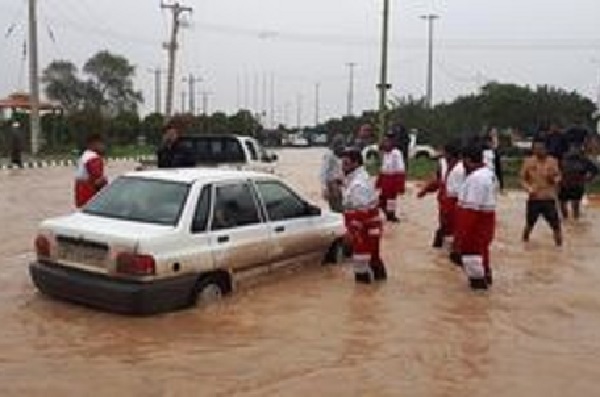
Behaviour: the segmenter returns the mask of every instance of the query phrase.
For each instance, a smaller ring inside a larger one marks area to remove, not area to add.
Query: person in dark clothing
[[[588,140],[591,135],[590,129],[582,122],[578,121],[577,123],[569,127],[565,132],[565,137],[570,147],[574,145],[582,149],[584,149]]]
[[[168,123],[164,129],[163,142],[157,152],[158,168],[188,168],[197,166],[193,151],[180,140],[180,130],[174,123]]]
[[[564,155],[569,149],[569,145],[567,139],[565,135],[558,124],[554,123],[550,125],[549,130],[545,136],[545,142],[547,154],[555,158],[560,163]]]
[[[402,153],[404,161],[405,169],[406,170],[408,169],[409,161],[410,136],[409,132],[405,126],[400,123],[396,123],[392,128],[392,132],[394,137],[395,145]]]
[[[22,141],[20,124],[18,122],[14,122],[11,127],[10,155],[11,164],[17,166],[21,168],[23,167],[22,158]]]
[[[585,155],[578,144],[575,143],[571,145],[570,151],[564,156],[562,163],[562,170],[563,176],[559,192],[560,209],[564,219],[569,218],[569,211],[568,207],[570,202],[574,218],[579,220],[581,211],[581,202],[585,193],[585,185],[590,182],[598,175],[599,171],[598,167],[589,159]]]
[[[353,146],[361,150],[361,151],[368,146],[373,145],[377,143],[377,139],[373,127],[369,124],[361,125],[352,143]]]

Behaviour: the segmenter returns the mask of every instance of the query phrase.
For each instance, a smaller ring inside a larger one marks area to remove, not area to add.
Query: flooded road
[[[464,276],[448,262],[442,253],[429,248],[436,217],[434,197],[419,201],[412,192],[402,203],[403,223],[386,228],[383,251],[391,275],[388,283],[376,286],[355,286],[349,268],[325,268],[315,265],[265,277],[252,288],[245,288],[218,305],[147,318],[134,318],[112,315],[53,300],[38,294],[28,278],[27,263],[34,258],[30,251],[38,222],[46,217],[67,213],[71,208],[72,169],[58,168],[0,173],[0,396],[507,396],[600,396],[600,209],[587,208],[583,221],[566,225],[566,245],[561,249],[553,248],[550,231],[540,223],[527,247],[519,242],[523,218],[523,197],[517,194],[500,197],[499,228],[493,251],[496,283],[489,294],[474,294],[468,290]],[[280,173],[317,201],[320,193],[316,180],[320,151],[288,150],[281,154]],[[110,172],[113,176],[134,167],[133,163],[111,163]]]

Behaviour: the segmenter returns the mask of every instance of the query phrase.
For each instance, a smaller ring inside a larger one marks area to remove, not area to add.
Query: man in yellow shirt
[[[539,217],[542,216],[550,226],[554,233],[554,239],[557,246],[561,246],[563,241],[561,223],[557,206],[557,200],[558,188],[561,181],[561,174],[558,162],[554,157],[548,155],[545,144],[542,140],[536,139],[533,143],[533,155],[525,159],[520,173],[521,183],[528,194],[526,217],[526,224],[523,236],[523,241],[528,242],[532,231]]]

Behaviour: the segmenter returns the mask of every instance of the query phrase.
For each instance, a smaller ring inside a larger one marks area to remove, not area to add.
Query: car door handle
[[[217,238],[217,242],[221,244],[224,243],[229,242],[230,238],[228,235],[223,235],[225,236],[218,236]]]
[[[285,227],[283,226],[278,226],[274,228],[274,231],[277,233],[283,233],[285,231]]]

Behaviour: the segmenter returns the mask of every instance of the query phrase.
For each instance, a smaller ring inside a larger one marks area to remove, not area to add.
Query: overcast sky
[[[183,0],[184,4],[194,8],[189,28],[182,30],[178,66],[175,110],[181,109],[182,76],[189,73],[204,77],[197,90],[210,92],[209,109],[230,112],[238,106],[263,109],[263,76],[275,76],[275,120],[295,125],[299,97],[303,124],[313,124],[315,117],[315,84],[320,83],[321,119],[346,113],[348,86],[348,62],[356,62],[355,81],[355,112],[377,107],[376,83],[379,77],[380,35],[382,0]],[[441,15],[435,26],[435,69],[434,102],[449,101],[458,95],[471,93],[488,80],[526,84],[548,84],[580,92],[596,100],[600,71],[600,0],[391,0],[390,78],[393,96],[423,95],[426,76],[426,24],[418,17],[428,12]],[[42,67],[54,59],[69,59],[80,65],[98,50],[106,49],[127,56],[137,67],[136,82],[145,99],[144,112],[154,108],[154,87],[150,67],[166,67],[166,53],[160,45],[168,36],[170,17],[168,11],[161,11],[159,0],[39,0],[40,63]],[[0,97],[27,86],[26,62],[22,60],[22,46],[26,36],[26,0],[0,0]],[[16,27],[8,37],[3,36],[14,23]],[[202,96],[197,96],[197,107],[202,108]],[[266,109],[270,109],[270,89]]]

